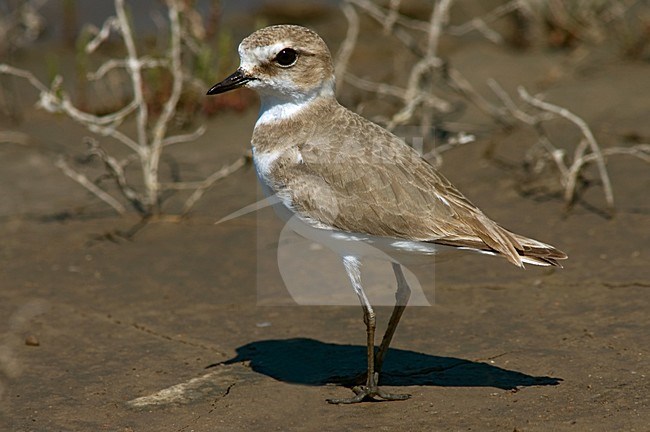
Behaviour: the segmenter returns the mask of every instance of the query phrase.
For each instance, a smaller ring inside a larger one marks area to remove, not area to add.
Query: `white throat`
[[[321,97],[334,97],[334,78],[324,81],[321,87],[313,91],[306,93],[300,93],[294,92],[290,95],[278,95],[271,93],[260,93],[261,103],[258,119],[255,125],[256,126],[274,123],[292,118],[309,106],[317,99]]]

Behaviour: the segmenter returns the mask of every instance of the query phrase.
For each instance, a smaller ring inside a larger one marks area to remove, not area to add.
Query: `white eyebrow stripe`
[[[243,49],[242,44],[239,45],[238,51],[241,59],[240,68],[249,71],[255,66],[272,59],[278,52],[290,45],[289,41],[280,41],[282,42],[277,42],[271,45],[256,47],[246,50]]]

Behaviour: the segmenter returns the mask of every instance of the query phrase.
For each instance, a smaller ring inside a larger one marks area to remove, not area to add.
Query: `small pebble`
[[[39,340],[33,335],[27,335],[25,339],[25,344],[29,346],[39,346],[40,344]]]

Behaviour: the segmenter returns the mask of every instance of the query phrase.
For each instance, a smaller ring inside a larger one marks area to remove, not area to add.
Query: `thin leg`
[[[353,388],[355,396],[347,399],[329,399],[328,402],[335,404],[345,404],[358,403],[366,399],[376,396],[386,400],[401,400],[408,399],[411,395],[392,394],[386,393],[377,387],[378,375],[375,371],[375,358],[374,339],[376,323],[375,313],[361,285],[360,268],[360,263],[357,257],[345,256],[343,260],[348,276],[363,308],[364,322],[366,324],[367,338],[367,378],[365,386],[357,386]]]
[[[380,374],[383,364],[384,358],[387,352],[393,336],[403,313],[411,295],[411,290],[402,271],[401,265],[392,262],[393,269],[397,282],[397,290],[395,295],[396,303],[391,315],[388,325],[384,335],[378,352],[375,358],[375,371]]]

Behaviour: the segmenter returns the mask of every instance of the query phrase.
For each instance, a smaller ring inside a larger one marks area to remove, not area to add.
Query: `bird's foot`
[[[386,401],[405,400],[410,398],[411,394],[399,394],[387,393],[377,386],[376,382],[379,374],[375,374],[372,380],[368,380],[367,384],[362,386],[356,386],[351,389],[356,395],[350,398],[334,399],[327,399],[327,402],[333,404],[350,404],[363,402],[365,400],[374,400],[374,398],[379,398]]]
[[[377,386],[373,387],[364,386],[356,386],[352,389],[355,393],[355,396],[350,398],[334,399],[327,399],[327,402],[331,404],[351,404],[363,402],[365,400],[374,400],[375,397],[388,401],[403,400],[409,399],[412,395],[408,394],[397,394],[385,392]]]

